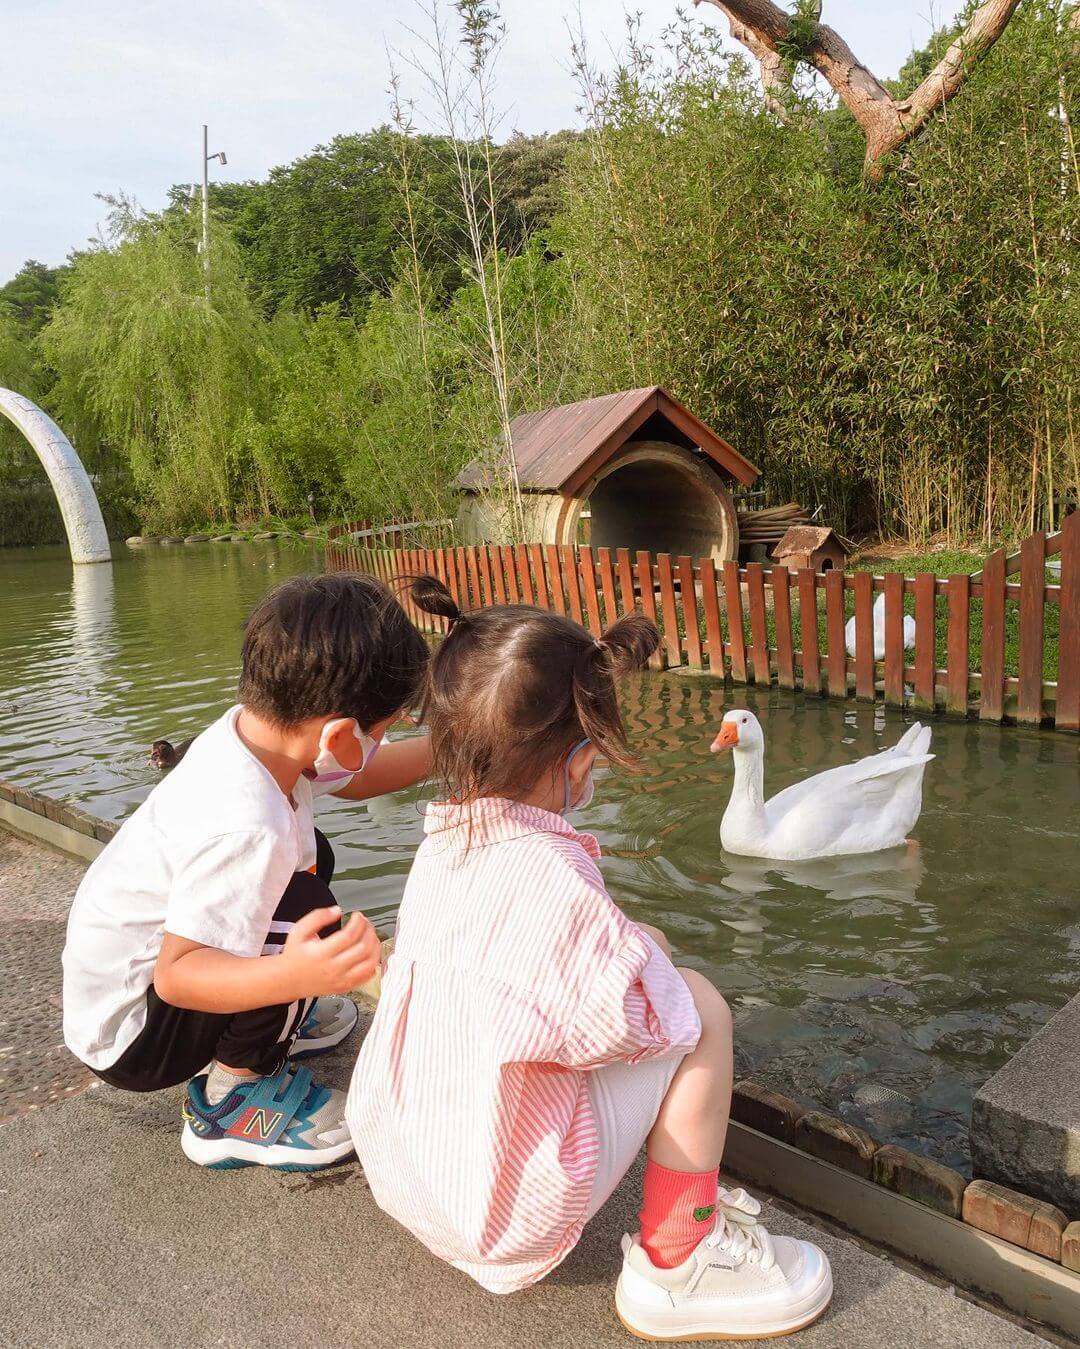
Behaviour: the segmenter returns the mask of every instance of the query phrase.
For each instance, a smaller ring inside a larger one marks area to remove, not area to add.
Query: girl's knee
[[[727,1040],[733,1039],[733,1022],[731,1010],[726,1000],[717,988],[703,975],[693,969],[679,968],[679,973],[687,984],[694,1001],[701,1021],[703,1034]]]
[[[665,934],[658,928],[652,925],[644,923],[637,923],[638,928],[649,936],[666,956],[671,960],[672,952],[670,944]]]

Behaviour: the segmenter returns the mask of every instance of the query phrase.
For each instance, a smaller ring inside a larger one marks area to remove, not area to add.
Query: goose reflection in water
[[[770,923],[764,897],[791,887],[808,892],[818,892],[853,919],[890,912],[895,907],[915,904],[924,872],[922,848],[913,842],[898,848],[876,853],[794,861],[750,858],[722,852],[720,856],[726,871],[717,888],[721,900],[711,906],[719,921],[735,934],[731,951],[736,958],[761,955]]]
[[[744,898],[750,898],[776,888],[776,877],[797,887],[821,891],[827,898],[840,902],[873,899],[909,904],[915,900],[924,872],[922,849],[917,843],[912,842],[900,847],[871,854],[860,854],[794,861],[753,858],[721,853],[728,871],[722,883],[724,888]]]

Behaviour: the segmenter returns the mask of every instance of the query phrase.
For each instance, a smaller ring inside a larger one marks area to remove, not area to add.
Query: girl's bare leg
[[[669,941],[666,936],[660,929],[645,923],[637,923],[638,928],[649,936],[657,945],[663,953],[667,956],[669,960],[672,958],[672,952]]]
[[[696,1048],[684,1058],[673,1078],[646,1144],[649,1159],[670,1170],[685,1173],[706,1172],[718,1167],[722,1159],[730,1111],[733,1077],[733,1032],[731,1012],[721,993],[701,974],[691,969],[678,969],[692,995],[701,1020],[702,1032]]]

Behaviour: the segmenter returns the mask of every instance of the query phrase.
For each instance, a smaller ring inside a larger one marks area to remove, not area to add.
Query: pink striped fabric
[[[611,901],[598,868],[599,844],[555,814],[492,797],[466,807],[432,802],[399,913],[395,950],[384,976],[379,1008],[360,1054],[348,1095],[347,1119],[373,1195],[381,1206],[432,1250],[494,1292],[513,1292],[543,1277],[574,1248],[583,1224],[601,1146],[585,1086],[589,1068],[690,1051],[700,1035],[699,1020],[687,987],[666,957]]]

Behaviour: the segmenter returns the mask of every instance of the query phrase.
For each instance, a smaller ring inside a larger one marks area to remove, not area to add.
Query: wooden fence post
[[[638,581],[642,612],[656,624],[658,619],[655,600],[655,592],[651,556],[647,551],[639,550],[636,554],[635,568]],[[650,668],[659,669],[665,666],[664,643],[662,642],[649,660]]]
[[[485,550],[488,556],[494,594],[495,604],[504,605],[507,601],[504,576],[503,576],[498,547],[488,544]]]
[[[966,717],[968,712],[970,681],[970,577],[965,574],[955,574],[948,577],[947,678],[946,710],[952,714]]]
[[[746,569],[751,640],[751,660],[753,683],[769,685],[771,680],[769,663],[767,625],[763,573],[761,563],[749,563]]]
[[[515,562],[514,551],[512,545],[503,545],[498,548],[499,564],[504,574],[509,604],[517,604],[521,602],[521,596]]]
[[[932,712],[935,706],[936,688],[936,578],[931,573],[921,573],[915,577],[915,621],[916,631],[914,705],[918,709]]]
[[[573,545],[559,545],[559,551],[567,594],[571,618],[584,626],[575,548]]]
[[[816,584],[816,574],[812,568],[800,568],[797,573],[797,582],[801,636],[802,684],[804,691],[821,694],[821,675]]]
[[[790,593],[790,575],[786,566],[774,565],[769,575],[773,592],[773,605],[776,640],[778,685],[792,690],[795,686],[794,653]]]
[[[632,565],[628,548],[619,548],[616,553],[616,567],[619,584],[619,592],[622,616],[633,613],[637,607],[635,598]]]
[[[562,575],[561,557],[558,546],[554,544],[548,544],[543,546],[546,555],[552,605],[555,612],[564,616],[566,612],[566,603]]]
[[[682,652],[679,636],[671,555],[659,552],[656,557],[656,568],[662,615],[661,634],[667,655],[667,664],[672,667],[682,664]]]
[[[693,562],[689,556],[680,555],[677,560],[677,572],[679,578],[686,650],[686,663],[690,669],[702,669],[702,655]]]
[[[737,562],[728,560],[723,563],[725,604],[728,621],[728,639],[732,678],[741,683],[747,683],[747,660],[740,574]]]
[[[982,575],[982,605],[981,684],[979,715],[981,719],[1001,721],[1004,713],[1004,672],[1006,556],[1003,549],[999,549],[986,560]]]
[[[578,548],[578,556],[582,588],[584,592],[584,604],[587,621],[585,625],[595,638],[599,638],[604,630],[600,616],[597,588],[597,580],[591,547]]]
[[[885,671],[884,688],[885,702],[890,705],[903,706],[905,650],[904,645],[903,622],[904,577],[897,573],[889,573],[884,578],[885,612]]]
[[[1042,717],[1043,658],[1045,586],[1045,535],[1035,534],[1023,540],[1021,544],[1019,662],[1017,720],[1022,723],[1040,724]]]
[[[1075,511],[1063,521],[1061,528],[1061,580],[1059,626],[1059,661],[1055,723],[1058,729],[1080,731],[1080,511]]]
[[[538,607],[545,609],[550,609],[542,549],[540,544],[531,544],[529,550],[535,581],[536,590],[535,601]]]
[[[717,576],[712,558],[702,558],[698,564],[701,581],[702,601],[705,619],[706,633],[706,647],[710,672],[722,678],[724,674],[724,660],[722,634],[718,600]]]
[[[493,605],[494,601],[494,595],[489,552],[486,546],[481,545],[478,549],[478,556],[482,599],[485,607]]]
[[[832,569],[825,574],[827,630],[827,675],[829,696],[847,697],[847,664],[844,601],[845,586],[843,573]]]
[[[603,625],[605,629],[613,624],[620,617],[615,595],[615,581],[610,548],[602,547],[595,550],[604,607]]]
[[[854,574],[855,622],[856,651],[855,656],[856,698],[873,700],[875,692],[875,664],[873,618],[873,577],[869,572],[859,571]]]

